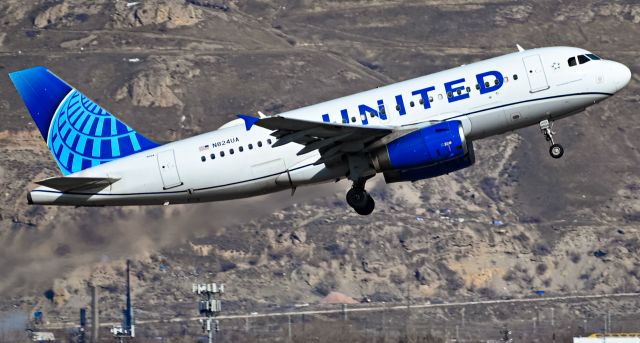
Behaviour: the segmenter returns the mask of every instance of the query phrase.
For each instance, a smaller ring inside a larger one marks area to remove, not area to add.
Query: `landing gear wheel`
[[[564,154],[564,150],[561,145],[554,142],[553,135],[556,133],[552,131],[553,122],[548,120],[544,120],[539,123],[541,132],[542,132],[546,140],[551,144],[550,147],[549,152],[552,158],[557,159],[561,158]]]
[[[375,207],[375,202],[373,198],[368,194],[367,193],[366,199],[366,203],[364,207],[354,207],[354,209],[358,214],[363,215],[368,215],[372,213]]]
[[[556,143],[550,146],[549,152],[552,158],[558,159],[562,157],[564,153],[564,149],[562,146],[562,145]]]
[[[365,189],[361,188],[353,187],[347,192],[346,199],[347,203],[354,209],[359,208],[364,208],[367,204],[368,199],[366,198],[369,196]]]
[[[355,187],[348,190],[346,198],[347,202],[358,214],[363,215],[368,215],[372,213],[375,207],[375,202],[371,196],[362,188]]]

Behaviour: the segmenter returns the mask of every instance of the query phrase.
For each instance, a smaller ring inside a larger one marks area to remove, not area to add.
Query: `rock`
[[[182,108],[183,103],[176,95],[172,89],[180,80],[191,78],[199,74],[199,70],[193,66],[193,64],[185,60],[167,60],[163,58],[153,58],[154,64],[149,68],[136,75],[133,79],[123,86],[116,92],[115,96],[116,102],[130,97],[132,103],[137,106],[146,107],[171,107],[176,106]]]
[[[364,259],[362,259],[362,267],[363,271],[367,273],[371,273],[371,270],[369,268],[369,263]]]
[[[166,1],[159,1],[145,2],[136,6],[127,6],[126,2],[116,2],[116,9],[115,13],[112,17],[112,25],[116,27],[138,27],[152,25],[164,25],[168,28],[174,28],[182,26],[190,26],[199,22],[202,18],[202,11],[195,7],[182,2],[165,0]]]
[[[295,231],[290,233],[289,238],[292,244],[301,243],[302,243],[302,241],[301,239]]]
[[[342,293],[338,292],[331,292],[321,300],[322,303],[333,304],[358,304],[359,302],[352,298]]]
[[[43,28],[62,19],[66,15],[68,14],[69,8],[68,3],[61,3],[48,8],[43,12],[37,15],[34,21],[34,25],[38,28]]]
[[[607,256],[608,253],[605,251],[601,249],[598,249],[592,254],[596,257],[601,258]]]

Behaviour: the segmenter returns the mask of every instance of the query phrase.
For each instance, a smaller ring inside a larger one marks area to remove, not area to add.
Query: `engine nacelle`
[[[375,152],[372,157],[373,163],[377,171],[384,171],[410,169],[429,166],[455,159],[461,158],[467,155],[469,151],[462,125],[460,121],[446,121],[417,130],[398,138]]]
[[[393,170],[384,172],[385,182],[389,183],[409,181],[415,181],[444,175],[473,165],[475,161],[475,157],[472,142],[468,142],[469,146],[468,147],[469,153],[465,156],[425,167],[411,169]]]

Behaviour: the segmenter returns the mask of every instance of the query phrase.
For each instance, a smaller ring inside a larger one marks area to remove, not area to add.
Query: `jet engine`
[[[372,160],[377,171],[383,172],[387,183],[406,181],[414,181],[438,176],[471,166],[475,161],[472,142],[466,140],[461,121],[446,121],[417,130],[396,139],[374,152]]]

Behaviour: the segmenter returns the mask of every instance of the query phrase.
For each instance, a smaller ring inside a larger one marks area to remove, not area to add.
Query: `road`
[[[452,303],[430,304],[398,304],[372,305],[364,304],[350,305],[345,308],[316,310],[305,310],[265,313],[234,314],[215,317],[220,320],[272,317],[327,314],[365,312],[375,312],[414,309],[445,308],[484,305],[497,305],[523,303],[539,303],[580,300],[589,300],[611,298],[638,297],[640,293],[613,293],[611,294],[589,295],[573,295],[550,297],[529,298],[500,300],[490,300]],[[197,321],[204,317],[195,316],[193,317],[180,317],[168,319],[160,319],[136,320],[136,325]],[[66,322],[62,323],[52,323],[44,326],[42,329],[51,330],[79,327],[78,323],[74,322]],[[119,322],[101,322],[100,327],[110,327],[120,324]],[[197,302],[194,298],[194,311]]]

